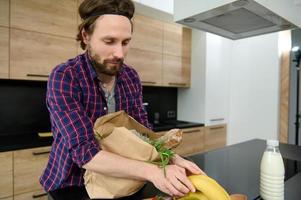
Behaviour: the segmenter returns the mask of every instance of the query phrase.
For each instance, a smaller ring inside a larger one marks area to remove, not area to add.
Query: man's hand
[[[177,165],[170,165],[166,166],[166,177],[162,168],[156,167],[156,171],[155,169],[150,176],[150,180],[155,186],[156,187],[163,192],[172,196],[182,197],[190,191],[195,192],[195,188],[189,180],[186,175],[185,168],[181,167]]]
[[[172,163],[185,169],[189,171],[190,173],[195,174],[204,174],[205,176],[205,172],[200,169],[196,164],[183,158],[178,155],[175,155],[173,159],[172,158]]]

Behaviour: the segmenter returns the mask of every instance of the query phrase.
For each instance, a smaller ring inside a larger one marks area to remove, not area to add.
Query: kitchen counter
[[[20,134],[8,135],[0,136],[0,152],[16,150],[39,147],[47,146],[51,145],[53,140],[52,137],[39,137],[37,133],[22,133],[24,134]],[[204,124],[190,122],[173,120],[175,121],[168,121],[164,123],[155,125],[153,129],[156,132],[161,131],[165,131],[169,130],[173,128],[189,128],[193,127],[204,126]]]
[[[47,146],[49,146],[52,144],[53,138],[51,137],[39,137],[37,133],[28,133],[26,134],[20,134],[0,136],[0,152],[16,150],[31,148]]]
[[[193,161],[205,171],[210,176],[217,180],[230,194],[239,193],[247,195],[249,200],[257,200],[261,199],[259,193],[259,187],[260,161],[266,145],[264,140],[255,139],[245,142],[229,146],[216,150],[189,156],[188,159]],[[280,150],[284,159],[286,173],[285,180],[285,200],[300,200],[301,192],[300,188],[301,182],[301,146],[297,146],[285,144],[280,144]],[[152,184],[148,183],[143,189],[136,194],[130,197],[120,199],[141,199],[155,196],[160,193]]]
[[[212,151],[197,154],[187,157],[187,159],[192,160],[210,176],[216,180],[231,194],[238,193],[247,195],[249,200],[261,200],[259,193],[260,163],[262,155],[265,149],[266,145],[264,140],[255,139]],[[286,144],[280,144],[280,150],[284,159],[285,169],[285,200],[300,200],[301,192],[300,188],[301,182],[301,146],[298,146]],[[120,200],[139,200],[155,196],[161,194],[151,183],[147,183],[138,193],[126,198],[120,198]]]
[[[156,132],[163,131],[167,131],[174,128],[178,128],[181,129],[186,128],[190,128],[204,126],[204,124],[200,123],[190,122],[186,121],[174,120],[169,120],[158,124],[153,124],[153,130]]]

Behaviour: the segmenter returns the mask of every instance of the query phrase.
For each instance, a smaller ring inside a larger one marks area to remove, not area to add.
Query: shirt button
[[[106,106],[105,108],[104,106],[104,110],[107,110]]]

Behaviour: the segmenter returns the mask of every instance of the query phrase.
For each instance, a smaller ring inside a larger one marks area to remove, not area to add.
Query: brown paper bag
[[[143,161],[154,161],[160,158],[159,157],[158,153],[154,147],[148,143],[144,141],[130,130],[135,130],[140,134],[144,134],[151,139],[159,139],[160,137],[165,141],[168,148],[178,145],[182,137],[182,132],[179,130],[174,130],[163,136],[157,134],[142,125],[123,111],[109,114],[97,119],[94,125],[94,133],[102,149],[128,158]],[[91,198],[117,198],[132,195],[144,186],[144,181],[130,180],[132,179],[119,178],[97,173],[87,170],[84,176],[86,190]]]

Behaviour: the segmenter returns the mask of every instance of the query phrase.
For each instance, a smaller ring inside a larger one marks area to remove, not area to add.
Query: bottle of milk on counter
[[[279,150],[279,141],[277,140],[267,140],[266,145],[267,143],[266,149],[264,153],[261,161],[260,170],[260,193],[261,197],[265,200],[284,200],[284,177],[285,173],[283,161],[282,157]]]

